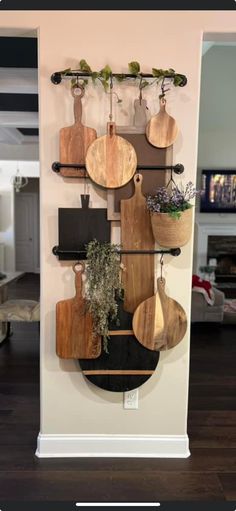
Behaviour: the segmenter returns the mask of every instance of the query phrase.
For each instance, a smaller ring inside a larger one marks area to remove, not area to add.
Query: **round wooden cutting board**
[[[160,110],[156,115],[151,118],[147,125],[146,130],[146,135],[149,143],[156,147],[160,148],[164,148],[168,147],[173,144],[177,137],[179,130],[177,125],[175,119],[168,114],[165,109],[166,105],[166,101],[163,97],[160,100]]]
[[[86,156],[86,168],[90,178],[97,184],[103,187],[113,189],[121,187],[128,183],[132,178],[135,172],[137,165],[137,158],[135,150],[131,144],[124,138],[115,134],[115,123],[111,122],[107,124],[107,134],[93,141],[89,147]]]
[[[178,344],[183,338],[186,332],[187,326],[187,319],[185,311],[179,303],[165,294],[165,279],[159,278],[157,281],[157,293],[152,297],[147,299],[138,306],[133,317],[133,330],[136,337],[142,345],[151,350],[167,350],[172,348]]]

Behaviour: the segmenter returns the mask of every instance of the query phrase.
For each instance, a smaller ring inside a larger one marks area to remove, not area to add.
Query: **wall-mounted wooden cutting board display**
[[[135,192],[133,196],[129,199],[121,201],[121,242],[122,250],[154,250],[155,246],[151,225],[150,215],[146,207],[146,200],[141,191],[142,181],[142,177],[139,173],[134,176]],[[124,266],[124,270],[122,273],[122,280],[124,288],[124,309],[128,312],[133,313],[138,305],[144,300],[154,294],[154,254],[123,254],[121,260]]]
[[[107,219],[107,210],[98,208],[88,208],[89,200],[89,195],[81,195],[82,208],[59,208],[58,213],[59,249],[67,251],[77,251],[75,250],[84,251],[85,249],[85,245],[95,238],[100,242],[110,242],[110,223]],[[78,259],[78,256],[72,257],[66,254],[59,254],[59,260],[65,260]]]
[[[122,392],[134,389],[140,386],[148,380],[154,372],[157,366],[159,358],[159,352],[154,352],[143,347],[130,332],[132,325],[132,315],[123,311],[122,306],[120,301],[119,308],[119,312],[120,326],[110,325],[111,332],[113,332],[108,342],[108,354],[103,351],[100,356],[95,360],[90,360],[80,359],[79,362],[84,376],[93,384],[103,389],[115,392]],[[122,330],[123,334],[115,335]],[[126,330],[129,333],[125,334]]]
[[[138,165],[171,165],[172,163],[173,148],[161,149],[152,146],[148,141],[145,134],[145,126],[139,123],[140,118],[144,119],[146,108],[146,103],[143,99],[141,105],[139,104],[139,100],[135,100],[134,105],[134,112],[135,110],[134,121],[136,124],[129,126],[117,126],[117,134],[119,134],[131,143],[135,149],[137,156],[137,161]],[[134,192],[134,184],[132,179],[130,182],[121,188],[118,188],[114,190],[108,190],[108,220],[120,220],[120,200],[130,198]],[[142,190],[143,194],[152,193],[157,188],[165,185],[167,181],[166,172],[165,170],[139,170],[143,177]]]
[[[165,279],[158,278],[157,283],[157,293],[152,297],[146,300],[138,306],[134,314],[132,323],[135,336],[142,345],[151,350],[165,350],[170,349],[177,345],[183,338],[186,332],[187,326],[187,319],[186,314],[182,306],[176,301],[165,294]]]
[[[75,122],[72,126],[61,128],[59,135],[60,158],[60,162],[70,164],[76,163],[85,165],[85,158],[88,148],[93,141],[98,137],[95,129],[84,126],[81,122],[82,114],[82,104],[81,99],[84,94],[84,89],[76,85],[76,86],[72,88],[72,94],[74,98],[74,112]],[[65,177],[81,177],[85,175],[85,170],[81,169],[61,167],[60,174]],[[80,90],[80,95],[75,94],[77,90]]]
[[[93,334],[93,327],[92,318],[86,308],[86,302],[82,295],[82,274],[84,271],[84,266],[80,263],[74,266],[76,295],[73,298],[61,301],[56,304],[56,350],[58,357],[66,359],[76,359],[80,358],[93,359],[99,357],[101,350],[101,337]],[[78,265],[81,269],[76,269]]]

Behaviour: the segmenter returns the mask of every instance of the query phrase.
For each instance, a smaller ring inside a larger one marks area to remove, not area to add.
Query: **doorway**
[[[40,263],[39,262],[39,178],[30,178],[26,187],[21,192],[15,192],[15,251],[16,271],[20,271],[36,273],[39,272]]]
[[[228,284],[224,287],[220,281],[217,267],[218,251],[213,252],[210,243],[212,236],[232,235],[236,236],[235,212],[204,211],[199,198],[196,208],[193,274],[210,284],[213,295],[213,304],[208,304],[203,291],[199,290],[192,291],[190,374],[188,428],[191,452],[197,448],[204,449],[205,459],[212,459],[211,468],[215,469],[215,453],[223,452],[229,468],[231,461],[235,423],[235,401],[236,389],[234,360],[236,353],[235,339],[236,322],[225,313],[225,308],[228,298],[227,288]],[[236,172],[235,157],[235,90],[236,70],[235,66],[236,50],[236,34],[206,34],[203,46],[201,77],[197,185],[198,189],[204,189],[204,179],[208,172],[215,171],[219,174],[223,171]],[[218,250],[221,245],[217,242]],[[236,299],[236,295],[230,298]]]

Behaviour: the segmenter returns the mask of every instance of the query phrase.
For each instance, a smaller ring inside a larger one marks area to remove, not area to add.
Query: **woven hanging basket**
[[[192,213],[193,209],[192,207],[182,212],[180,218],[174,218],[167,213],[151,213],[151,221],[153,233],[155,239],[157,243],[161,246],[171,248],[175,248],[184,246],[189,240],[191,236],[192,230]]]

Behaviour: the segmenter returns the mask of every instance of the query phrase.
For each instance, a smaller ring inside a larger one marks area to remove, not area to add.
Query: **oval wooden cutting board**
[[[133,330],[136,337],[142,345],[151,350],[167,350],[172,348],[178,344],[183,338],[186,332],[187,326],[187,319],[185,311],[179,303],[165,294],[165,280],[160,277],[157,281],[157,293],[152,297],[146,300],[139,305],[136,310],[133,317]]]
[[[135,191],[133,196],[129,199],[125,200],[121,200],[121,242],[122,250],[154,250],[155,246],[151,225],[150,215],[146,206],[146,200],[141,190],[143,178],[141,174],[135,174],[134,179]],[[147,298],[152,296],[154,292],[154,254],[123,254],[121,260],[124,266],[124,270],[122,273],[122,281],[124,288],[124,310],[128,312],[133,313],[138,305]]]
[[[82,296],[82,275],[84,271],[84,266],[80,263],[74,265],[76,294],[74,298],[60,301],[56,305],[56,350],[57,354],[60,358],[71,359],[85,358],[92,359],[99,357],[101,350],[101,337],[93,334],[93,327],[92,318],[86,309],[86,304],[85,300]],[[82,269],[78,270],[76,269],[79,264]]]
[[[146,130],[146,135],[149,143],[156,147],[160,148],[164,148],[168,147],[173,144],[176,139],[178,135],[179,130],[177,125],[175,119],[168,114],[165,109],[166,105],[166,101],[163,97],[160,100],[160,109],[158,113],[150,119],[147,125]]]
[[[97,184],[103,187],[112,189],[121,187],[131,180],[135,172],[137,165],[137,158],[136,153],[132,145],[128,141],[121,137],[116,135],[115,130],[115,123],[107,123],[107,134],[97,139],[89,146],[86,157],[86,168],[90,178]]]

